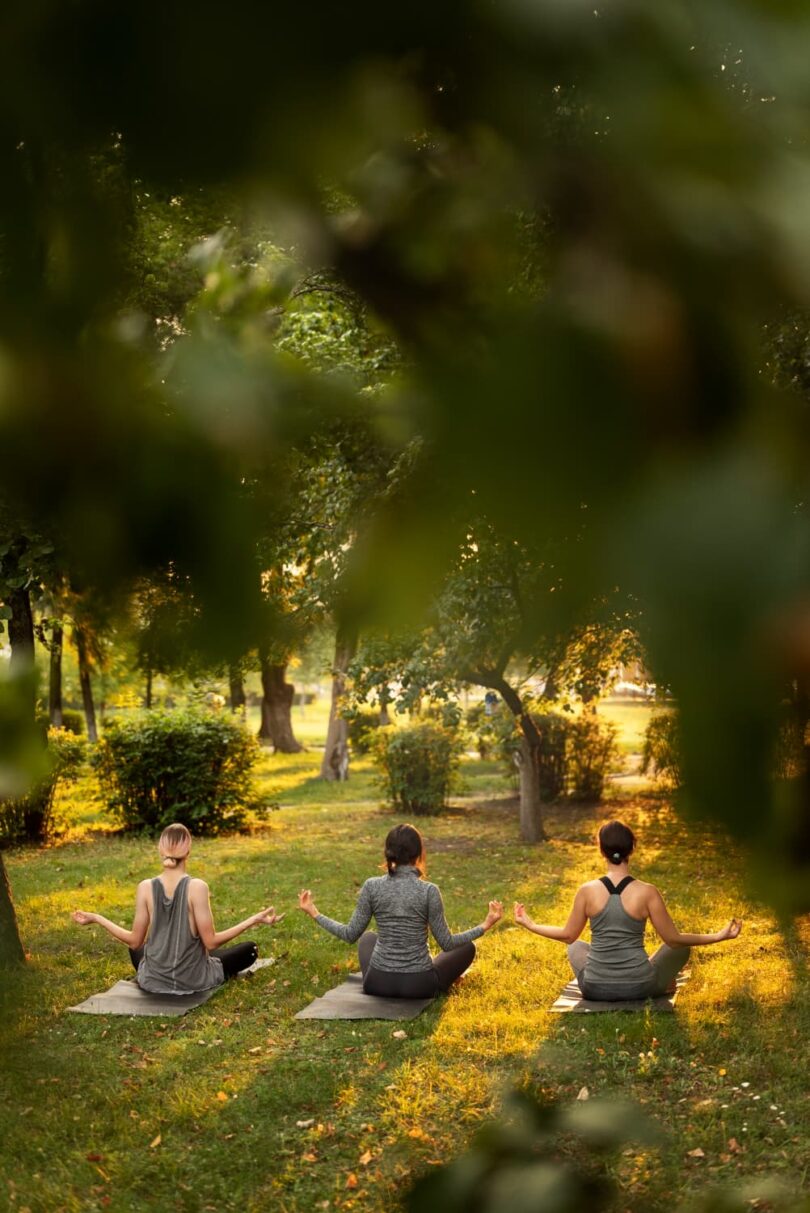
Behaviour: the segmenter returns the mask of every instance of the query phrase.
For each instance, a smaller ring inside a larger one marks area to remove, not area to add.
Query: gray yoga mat
[[[351,974],[345,981],[316,999],[296,1014],[295,1019],[344,1020],[369,1019],[398,1020],[412,1020],[433,1002],[432,998],[417,999],[387,998],[374,995],[368,995],[363,992],[361,974]]]
[[[111,989],[91,996],[79,1004],[67,1008],[68,1011],[89,1014],[135,1016],[156,1016],[161,1017],[180,1016],[206,1002],[224,986],[217,986],[205,991],[181,995],[156,994],[142,991],[133,978],[119,980]],[[237,975],[237,979],[245,978],[258,970],[275,964],[274,958],[259,958],[251,966]]]
[[[650,1009],[669,1013],[673,1012],[678,995],[689,976],[689,972],[683,972],[676,978],[676,990],[671,994],[645,1000],[607,1001],[589,1001],[583,997],[577,982],[573,980],[566,984],[556,1001],[549,1009],[551,1013],[600,1013],[620,1011],[627,1012],[638,1012]]]

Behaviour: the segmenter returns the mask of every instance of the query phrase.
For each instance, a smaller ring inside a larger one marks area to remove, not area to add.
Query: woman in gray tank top
[[[185,867],[191,850],[191,834],[183,824],[174,824],[163,830],[158,847],[164,870],[161,875],[139,883],[132,929],[128,930],[96,913],[76,910],[71,917],[80,925],[100,924],[115,938],[129,947],[139,986],[150,993],[185,994],[206,990],[221,984],[225,979],[250,966],[258,957],[258,948],[252,940],[230,947],[222,946],[251,927],[262,924],[272,925],[281,920],[270,907],[223,931],[216,931],[211,912],[208,886],[204,881],[189,877]]]
[[[660,893],[653,885],[637,880],[628,873],[628,860],[635,847],[635,837],[629,828],[617,820],[603,826],[598,833],[600,850],[608,865],[608,874],[583,885],[577,892],[568,921],[564,927],[535,924],[521,903],[515,903],[515,921],[538,935],[566,943],[570,962],[583,995],[590,1000],[605,1001],[642,999],[662,995],[674,987],[675,978],[688,960],[691,947],[717,943],[738,937],[743,924],[735,918],[720,931],[704,934],[682,933],[675,927]],[[644,949],[644,936],[648,919],[664,943],[650,958]],[[588,921],[591,927],[591,945],[586,944],[578,939]]]
[[[446,990],[472,963],[476,950],[473,942],[498,922],[504,913],[500,902],[490,901],[487,915],[482,924],[459,934],[451,934],[445,917],[441,894],[437,886],[424,880],[424,848],[420,832],[410,825],[400,825],[390,831],[385,841],[385,858],[389,874],[368,879],[361,888],[355,910],[348,925],[319,914],[309,889],[299,894],[299,907],[323,928],[343,941],[351,943],[359,940],[358,951],[365,993],[390,997],[421,998],[434,996],[439,990]],[[433,958],[428,948],[429,929],[443,950]],[[377,933],[366,930],[373,916],[376,922]]]

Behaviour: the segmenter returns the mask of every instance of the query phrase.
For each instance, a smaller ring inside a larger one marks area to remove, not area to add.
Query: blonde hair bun
[[[174,868],[187,858],[191,847],[192,837],[187,827],[181,823],[173,823],[164,829],[159,840],[158,847],[164,867]],[[164,852],[176,852],[180,850],[180,854],[167,854]]]

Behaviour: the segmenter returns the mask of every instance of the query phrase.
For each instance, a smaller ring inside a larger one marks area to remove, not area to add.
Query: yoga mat
[[[156,1016],[160,1017],[179,1016],[205,1003],[227,983],[201,992],[179,995],[149,993],[140,989],[135,978],[119,980],[111,989],[91,996],[79,1004],[67,1008],[68,1011],[88,1014]],[[259,958],[251,966],[237,975],[238,980],[275,963],[274,958]]]
[[[368,995],[363,992],[361,974],[351,974],[345,981],[316,999],[296,1014],[295,1019],[329,1019],[348,1020],[363,1019],[408,1020],[413,1019],[435,1000],[431,998],[418,999],[386,998],[374,995]]]
[[[648,1009],[672,1013],[679,993],[689,976],[689,972],[681,972],[676,979],[676,990],[671,994],[644,1000],[609,1001],[589,1001],[583,997],[577,982],[573,980],[566,984],[556,1001],[549,1009],[551,1013],[601,1013],[617,1011],[632,1012],[644,1011]]]

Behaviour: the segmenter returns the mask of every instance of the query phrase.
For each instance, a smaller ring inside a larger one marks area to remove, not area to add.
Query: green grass
[[[615,1161],[624,1210],[668,1209],[715,1184],[778,1173],[794,1194],[804,1189],[810,1157],[806,1081],[810,1019],[807,965],[808,923],[784,931],[765,908],[748,900],[741,861],[720,834],[685,826],[660,799],[624,802],[620,812],[641,834],[637,871],[660,884],[678,921],[691,929],[715,927],[736,912],[747,920],[739,941],[698,952],[676,1016],[553,1017],[546,1010],[566,978],[564,948],[505,925],[480,941],[478,961],[460,987],[411,1023],[294,1021],[294,1012],[354,966],[353,953],[293,908],[298,888],[311,886],[323,911],[346,919],[362,879],[378,870],[382,839],[391,823],[365,764],[343,788],[315,783],[318,753],[264,760],[259,778],[280,804],[263,833],[195,843],[192,870],[210,882],[217,921],[223,926],[270,902],[289,912],[279,928],[257,932],[263,953],[274,952],[278,964],[247,981],[229,984],[207,1005],[177,1021],[65,1015],[65,1007],[127,974],[126,951],[96,928],[79,929],[68,918],[75,906],[93,907],[124,923],[130,916],[136,881],[157,872],[153,842],[95,832],[97,807],[89,779],[62,809],[78,821],[64,844],[6,856],[30,963],[0,994],[0,1142],[0,1207],[37,1213],[99,1209],[266,1210],[296,1213],[324,1208],[375,1211],[395,1208],[409,1178],[462,1150],[476,1126],[497,1110],[504,1087],[516,1081],[569,1101],[582,1089],[637,1097],[669,1133],[663,1147],[628,1150]],[[519,842],[515,807],[491,764],[469,763],[466,772],[470,797],[439,818],[424,821],[430,875],[442,888],[451,924],[458,930],[481,920],[488,897],[523,898],[540,920],[562,922],[576,886],[596,870],[592,835],[604,810],[553,809],[548,844],[534,849]]]

